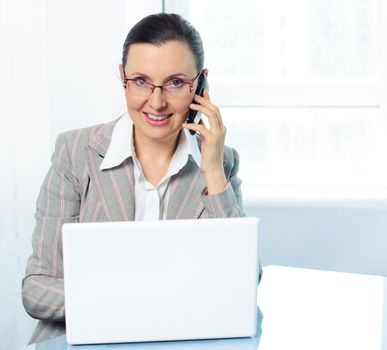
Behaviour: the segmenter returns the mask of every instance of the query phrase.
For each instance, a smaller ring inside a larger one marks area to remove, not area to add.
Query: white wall
[[[21,280],[24,274],[26,260],[31,252],[31,236],[34,225],[35,204],[39,189],[50,163],[50,158],[57,134],[62,131],[112,120],[125,110],[125,106],[118,71],[123,43],[130,27],[145,15],[161,11],[161,1],[148,1],[144,4],[133,1],[117,0],[48,1],[44,0],[0,0],[0,147],[2,151],[0,181],[0,329],[1,349],[17,349],[26,345],[36,323],[25,312],[20,299]]]

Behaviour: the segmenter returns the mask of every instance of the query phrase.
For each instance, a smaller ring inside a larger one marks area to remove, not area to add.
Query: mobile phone
[[[202,71],[198,78],[198,83],[197,88],[194,95],[198,95],[203,96],[203,93],[204,89],[208,88],[208,84],[207,79],[204,73],[204,71]],[[195,110],[190,110],[187,116],[187,123],[193,123],[197,124],[200,122],[201,118],[201,113]],[[194,135],[196,132],[192,130],[189,130],[190,134]],[[197,104],[198,104],[196,101],[192,101],[192,103]]]

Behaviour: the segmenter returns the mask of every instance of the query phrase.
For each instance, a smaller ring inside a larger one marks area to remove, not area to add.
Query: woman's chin
[[[139,132],[136,133],[136,137],[138,141],[145,140],[149,141],[151,140],[157,142],[163,142],[163,143],[167,141],[174,143],[176,140],[182,127],[173,128],[159,127],[154,127],[153,125],[150,127],[145,128]]]

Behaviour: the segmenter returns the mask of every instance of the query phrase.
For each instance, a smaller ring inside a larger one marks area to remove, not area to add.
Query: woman
[[[203,69],[204,53],[199,33],[186,21],[175,14],[158,14],[146,17],[134,26],[129,33],[124,44],[122,63],[119,68],[127,104],[127,114],[112,122],[83,129],[67,132],[58,136],[50,170],[43,183],[37,204],[36,225],[32,238],[33,252],[27,263],[26,275],[23,281],[22,298],[26,310],[31,316],[40,320],[31,340],[37,342],[65,333],[61,229],[63,224],[69,222],[83,222],[228,217],[243,216],[240,188],[241,181],[237,178],[238,166],[238,156],[235,150],[224,146],[225,130],[219,110],[211,101],[207,89],[202,97],[195,94],[200,73],[207,75],[208,71]],[[209,129],[203,124],[186,124],[187,113],[192,109],[208,117]],[[188,130],[200,133],[193,137]]]

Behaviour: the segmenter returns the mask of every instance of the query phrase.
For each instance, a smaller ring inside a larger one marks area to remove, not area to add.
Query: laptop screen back
[[[230,218],[224,219],[179,220],[148,222],[125,222],[65,224],[63,228],[63,244],[67,339],[70,344],[85,344],[219,338],[245,337],[254,335],[256,331],[256,294],[258,278],[258,218]]]

